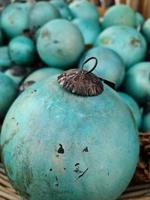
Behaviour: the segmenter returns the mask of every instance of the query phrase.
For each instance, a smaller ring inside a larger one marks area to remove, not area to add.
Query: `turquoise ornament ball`
[[[86,0],[82,0],[78,1],[74,1],[71,3],[70,3],[69,7],[71,11],[74,18],[81,18],[86,19],[99,20],[99,14],[97,10],[97,8],[94,3],[92,3]]]
[[[140,33],[135,29],[131,27],[125,26],[121,26],[117,25],[119,26],[113,26],[108,28],[101,33],[100,34],[97,39],[96,44],[97,45],[104,46],[113,50],[117,52],[123,60],[126,67],[127,68],[128,68],[137,63],[144,60],[146,55],[147,48],[147,44],[144,37],[143,37],[141,33]]]
[[[136,28],[139,30],[141,30],[143,26],[145,20],[142,14],[138,12],[136,12]]]
[[[94,70],[93,73],[97,75],[97,76],[107,80],[115,84],[115,88],[117,88],[120,86],[124,79],[125,75],[125,68],[124,64],[122,60],[118,54],[112,50],[104,47],[98,46],[100,47],[96,47],[92,48],[83,54],[79,63],[78,67],[81,67],[82,63],[86,60],[91,57],[96,57],[98,61],[98,65],[97,66]],[[88,71],[92,68],[91,67],[93,61],[91,61],[86,64],[85,65],[84,69]]]
[[[32,63],[35,57],[35,47],[33,42],[32,39],[29,38],[25,36],[18,36],[14,38],[10,41],[9,46],[9,52],[11,59],[15,64],[22,65],[28,64]]]
[[[19,85],[21,81],[25,78],[28,73],[28,70],[27,69],[20,66],[14,66],[8,69],[4,72],[5,74],[6,75],[12,79],[17,85]]]
[[[9,68],[11,66],[12,62],[9,54],[9,50],[8,46],[4,46],[0,47],[0,69],[3,69],[1,70]]]
[[[136,101],[133,99],[135,98],[133,98],[127,94],[122,92],[118,92],[119,96],[121,97],[125,104],[127,104],[127,105],[133,114],[136,124],[139,130],[140,126],[141,128],[141,124],[142,112],[140,110],[140,108]]]
[[[150,42],[150,18],[148,18],[145,22],[143,26],[142,31],[144,35],[148,42],[149,44]]]
[[[87,19],[77,18],[72,21],[80,30],[84,38],[84,41],[86,45],[92,45],[96,42],[95,41],[97,38],[101,31],[101,29],[99,21],[95,20]]]
[[[9,4],[2,12],[1,17],[1,26],[2,30],[4,33],[8,38],[12,38],[21,34],[26,30],[29,28],[29,14],[31,7],[32,9],[32,4],[30,3],[11,3],[13,4]]]
[[[139,153],[139,143],[136,128],[131,114],[114,90],[104,84],[104,91],[100,95],[92,97],[82,97],[70,93],[61,88],[57,81],[57,76],[53,76],[48,78],[33,85],[20,95],[11,107],[6,117],[2,128],[1,139],[1,148],[3,160],[7,174],[13,185],[23,198],[33,200],[50,200],[79,200],[84,199],[91,200],[113,200],[117,199],[126,188],[134,174],[138,159]]]
[[[42,68],[35,71],[28,75],[23,82],[20,87],[20,91],[22,92],[33,84],[47,78],[52,76],[55,75],[59,75],[64,71],[58,68],[52,68],[44,67],[46,68]]]
[[[48,22],[54,19],[59,18],[61,17],[59,12],[53,5],[48,2],[41,1],[36,3],[35,3],[30,12],[29,17],[30,26],[31,30],[36,30]]]
[[[35,84],[35,83],[40,81],[49,77],[49,78],[53,76],[54,75],[60,75],[63,71],[62,69],[56,68],[46,67],[42,67],[44,68],[41,68],[37,70],[36,70],[27,76],[20,86],[19,89],[20,93],[21,92],[25,91],[28,87],[31,87],[31,85]]]
[[[84,50],[84,40],[82,35],[78,28],[75,25],[68,21],[64,19],[56,19],[50,22],[49,22],[43,26],[40,30],[38,34],[37,43],[37,49],[40,56],[43,61],[47,64],[53,67],[57,67],[63,69],[72,67],[72,65],[76,63]]]
[[[24,83],[29,81],[33,81],[36,82],[44,79],[51,76],[55,75],[59,75],[64,71],[58,68],[44,67],[46,68],[42,68],[35,71],[30,74],[24,81]]]
[[[109,8],[106,12],[103,18],[102,24],[102,28],[105,29],[111,26],[118,25],[124,25],[128,26],[135,27],[136,23],[136,18],[135,11],[130,7],[126,5],[121,4],[119,5],[115,5]]]
[[[0,72],[0,118],[3,118],[6,114],[6,113],[13,102],[15,98],[17,95],[17,86],[13,81],[13,80],[4,74]]]
[[[124,90],[130,95],[140,104],[145,104],[148,99],[150,96],[150,62],[142,62],[133,66],[128,70],[126,74],[124,84],[123,82],[124,88]]]
[[[63,0],[51,0],[50,3],[56,7],[59,11],[62,18],[69,20],[72,20],[73,18],[73,16],[69,7],[65,1]]]

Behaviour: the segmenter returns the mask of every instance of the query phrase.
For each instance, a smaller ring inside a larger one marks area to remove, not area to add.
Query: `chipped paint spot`
[[[62,145],[63,144],[59,144],[59,147],[57,151],[59,154],[64,154],[64,149]]]
[[[87,145],[83,150],[83,152],[89,152]]]

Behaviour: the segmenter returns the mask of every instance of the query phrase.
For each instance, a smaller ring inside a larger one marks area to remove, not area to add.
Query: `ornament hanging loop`
[[[84,65],[90,61],[91,60],[95,60],[95,63],[93,67],[90,71],[87,72],[87,74],[92,72],[96,67],[98,63],[98,61],[96,57],[91,57],[89,58],[85,61],[83,63],[81,68],[83,72]]]

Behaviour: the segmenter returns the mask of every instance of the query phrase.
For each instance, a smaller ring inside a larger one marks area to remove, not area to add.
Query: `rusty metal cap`
[[[91,72],[96,68],[97,64],[97,59],[94,57],[90,57],[84,62],[81,69],[72,69],[65,71],[65,72],[58,76],[58,82],[63,88],[72,93],[77,95],[84,96],[95,96],[101,94],[103,91],[103,84],[100,78],[98,77],[94,74]],[[95,63],[92,69],[89,71],[84,70],[83,68],[86,63],[92,59],[96,60],[95,61]]]

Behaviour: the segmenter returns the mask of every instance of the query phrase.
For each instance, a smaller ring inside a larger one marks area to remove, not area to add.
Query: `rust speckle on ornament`
[[[32,81],[28,81],[22,84],[19,88],[19,92],[22,92],[36,82],[34,81],[30,80]]]
[[[59,144],[59,149],[56,151],[60,154],[64,154],[64,149],[62,145],[63,144]]]
[[[83,152],[88,152],[89,151],[87,145],[83,150]]]
[[[141,44],[139,40],[140,39],[134,38],[129,42],[131,42],[131,46],[132,45],[135,47],[139,47]]]
[[[42,33],[42,38],[46,37],[49,38],[51,37],[51,35],[49,31],[48,30],[43,32]]]
[[[88,170],[88,167],[81,175],[80,174],[78,178],[80,178],[85,175],[85,174]]]
[[[59,185],[58,178],[59,177],[55,176],[56,182],[55,186],[58,187]]]

